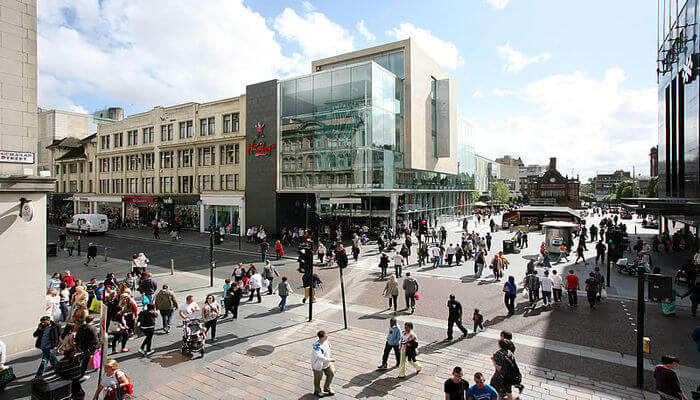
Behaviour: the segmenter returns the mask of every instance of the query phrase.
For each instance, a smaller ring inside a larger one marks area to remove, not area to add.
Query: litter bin
[[[504,254],[508,254],[515,253],[515,245],[514,241],[510,240],[503,240],[502,245],[503,243],[503,252]]]
[[[57,255],[57,251],[58,247],[56,242],[48,242],[47,245],[47,256],[52,257],[58,256]]]

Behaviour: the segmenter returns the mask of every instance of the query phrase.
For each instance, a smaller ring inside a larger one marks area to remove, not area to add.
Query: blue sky
[[[248,83],[307,72],[312,59],[379,44],[411,36],[457,79],[460,114],[474,126],[473,142],[478,153],[493,158],[506,154],[520,155],[527,163],[545,163],[550,156],[558,157],[561,171],[589,177],[598,171],[635,167],[648,175],[648,149],[656,143],[656,85],[654,49],[656,45],[656,6],[650,2],[630,1],[471,0],[434,2],[416,1],[310,1],[296,2],[264,0],[239,1],[137,0],[57,0],[39,2],[39,106],[90,112],[106,106],[122,106],[130,114],[187,101],[204,101],[239,95]]]

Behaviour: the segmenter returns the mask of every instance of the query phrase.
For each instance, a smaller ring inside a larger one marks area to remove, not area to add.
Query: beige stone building
[[[232,233],[237,233],[244,222],[243,210],[245,187],[245,136],[241,128],[245,122],[245,95],[206,103],[188,103],[167,107],[157,106],[150,111],[129,116],[120,121],[99,126],[96,134],[82,140],[53,146],[56,153],[55,175],[57,179],[57,192],[73,194],[66,199],[72,203],[72,212],[102,213],[129,223],[150,224],[154,218],[163,218],[166,222],[179,224],[185,229],[204,230],[212,222],[222,225]]]

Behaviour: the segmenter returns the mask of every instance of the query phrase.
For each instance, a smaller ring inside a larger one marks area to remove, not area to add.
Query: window
[[[172,151],[165,151],[160,153],[160,168],[162,169],[166,169],[173,168],[174,166],[174,152]]]
[[[209,117],[211,118],[206,118],[200,119],[200,135],[204,136],[209,135],[214,135],[215,133],[215,118],[213,117]]]
[[[193,122],[191,121],[187,121],[183,122],[179,122],[179,138],[183,139],[184,138],[191,138],[193,135]]]
[[[59,175],[60,173],[60,165],[55,165],[55,175]]]
[[[215,165],[215,147],[211,146],[213,147],[208,147],[198,148],[197,151],[198,158],[197,163],[198,166],[210,166]]]
[[[239,158],[240,150],[240,144],[235,144],[234,162],[235,164],[239,164],[240,160]]]
[[[239,190],[239,174],[234,174],[234,190]]]
[[[109,180],[105,179],[100,179],[99,182],[99,193],[102,194],[106,194],[110,193],[109,188]]]
[[[239,113],[233,113],[229,114],[223,115],[223,133],[238,132],[239,130]]]
[[[88,163],[88,172],[91,173],[93,172],[93,163],[94,162],[90,161]]]
[[[109,172],[109,158],[103,158],[99,160],[100,164],[100,172]]]
[[[77,165],[76,163],[73,163],[69,164],[69,171],[71,174],[76,173],[77,173]]]
[[[110,147],[110,135],[100,136],[100,148],[103,149],[109,149]]]
[[[161,141],[169,141],[173,140],[173,126],[172,124],[168,124],[166,125],[162,125],[161,128]]]
[[[181,193],[192,193],[193,185],[193,176],[179,176],[178,179],[178,192]]]
[[[138,193],[138,178],[127,178],[126,181],[126,189],[127,193]]]
[[[122,156],[112,157],[112,171],[116,172],[119,171],[123,171],[123,161]]]
[[[173,186],[174,178],[172,177],[160,177],[160,181],[159,183],[160,189],[159,189],[161,193],[173,193]]]
[[[114,135],[113,133],[114,143],[114,148],[119,148],[123,146],[123,134],[121,133],[115,133]]]
[[[88,191],[89,193],[93,193],[93,182],[94,181],[90,180],[88,182]]]
[[[153,170],[154,166],[154,154],[152,153],[146,153],[142,154],[142,165],[144,170]]]
[[[220,190],[238,190],[239,180],[239,174],[226,174],[220,176]]]
[[[143,128],[142,133],[142,142],[143,144],[152,143],[154,140],[154,129],[153,127],[149,127],[147,128]]]
[[[112,193],[119,194],[119,193],[123,193],[123,179],[112,179]]]
[[[129,171],[135,171],[139,169],[139,156],[138,154],[134,154],[132,155],[128,155],[126,161],[126,170]]]
[[[214,179],[214,175],[198,175],[197,178],[197,182],[199,191],[209,191],[213,190]]]
[[[129,146],[133,146],[138,144],[138,132],[137,130],[133,130],[131,131],[127,131],[127,145]]]
[[[193,165],[194,152],[192,148],[187,150],[179,150],[178,153],[178,166],[181,167],[192,167]]]
[[[230,145],[224,145],[220,146],[220,165],[231,164],[239,164],[239,155],[238,153],[240,149],[240,144]]]
[[[77,192],[78,187],[77,186],[77,181],[73,180],[69,182],[69,189],[71,193],[73,193]]]
[[[147,177],[145,178],[141,178],[141,189],[142,193],[154,193],[154,178],[152,177]]]
[[[84,164],[85,163],[82,162],[78,163],[79,171],[81,173],[85,172],[84,171]]]

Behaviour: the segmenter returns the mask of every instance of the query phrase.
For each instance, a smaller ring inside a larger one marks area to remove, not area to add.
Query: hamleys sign
[[[258,121],[254,126],[256,130],[256,134],[247,147],[247,153],[249,156],[260,157],[267,157],[271,156],[275,147],[275,143],[266,143],[265,138],[264,132],[264,128],[265,124]]]

